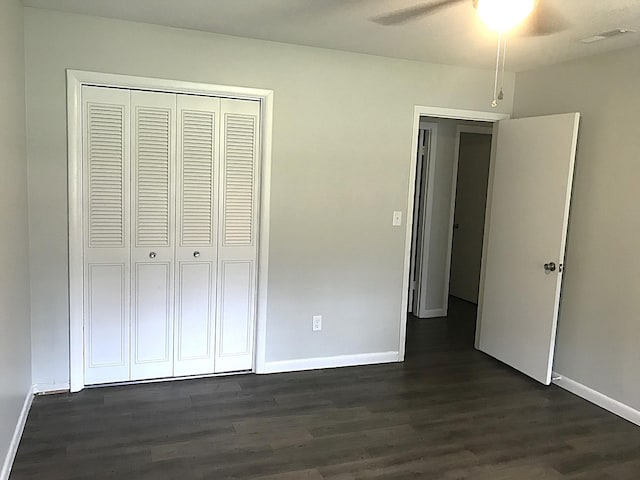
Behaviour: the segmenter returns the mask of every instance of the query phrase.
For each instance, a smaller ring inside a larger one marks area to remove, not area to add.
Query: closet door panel
[[[128,91],[108,88],[82,87],[83,129],[83,183],[84,305],[83,310],[84,332],[84,383],[88,385],[129,380],[129,287],[130,268],[129,239],[129,170],[130,164],[129,121],[130,95]]]
[[[259,168],[260,104],[256,101],[222,99],[221,105],[222,130],[221,134],[220,191],[221,200],[219,222],[221,237],[219,245],[218,271],[220,276],[217,299],[216,368],[218,373],[253,369],[253,359],[257,257],[257,228],[258,224]]]
[[[139,367],[137,377],[142,376],[144,366],[149,365],[149,373],[164,371],[164,365],[172,360],[171,351],[172,342],[171,279],[171,264],[167,262],[136,262],[135,269],[135,297],[136,301],[133,313],[133,321],[134,329],[133,336],[136,340],[133,346],[133,364]]]
[[[128,266],[126,262],[109,264],[100,262],[90,262],[87,266],[86,284],[85,351],[85,385],[110,382],[125,381],[129,379],[128,363],[129,339],[128,330],[129,326],[127,280]]]
[[[213,344],[211,336],[214,329],[214,318],[212,306],[214,289],[212,290],[213,273],[210,262],[180,262],[176,286],[178,290],[176,315],[175,376],[213,373]]]
[[[132,124],[132,250],[132,281],[131,376],[133,380],[173,376],[173,328],[175,197],[176,95],[163,93],[131,91]]]
[[[221,265],[220,318],[220,338],[218,355],[223,358],[234,357],[251,352],[252,332],[253,287],[252,283],[254,266],[252,261],[223,261]]]
[[[178,270],[176,281],[175,376],[214,373],[215,301],[216,284],[217,232],[217,197],[218,140],[220,99],[216,98],[186,95],[177,95],[178,133],[177,184],[177,201],[176,262]]]

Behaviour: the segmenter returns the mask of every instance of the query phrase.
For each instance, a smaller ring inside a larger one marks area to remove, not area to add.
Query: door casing
[[[411,219],[414,223],[412,246],[411,252],[413,267],[410,276],[416,279],[413,294],[413,314],[421,318],[429,317],[431,312],[426,309],[426,291],[428,283],[427,275],[429,264],[430,228],[432,219],[437,148],[438,124],[430,122],[420,122],[419,131],[428,132],[428,141],[425,146],[425,152],[420,159],[423,163],[422,168],[416,167],[416,175],[422,175],[420,184],[421,192],[416,192],[420,203],[417,209],[415,204],[412,210],[414,214]],[[419,213],[419,221],[416,225],[416,213]]]
[[[262,130],[260,134],[261,142],[260,160],[261,164],[258,234],[258,270],[256,303],[255,348],[253,371],[257,373],[265,373],[266,353],[267,290],[268,270],[272,133],[274,92],[270,90],[199,83],[67,69],[67,76],[68,182],[69,222],[69,265],[70,391],[75,392],[84,389],[83,292],[84,277],[83,266],[83,227],[82,148],[83,144],[81,91],[83,85],[186,94],[255,100],[260,101]]]

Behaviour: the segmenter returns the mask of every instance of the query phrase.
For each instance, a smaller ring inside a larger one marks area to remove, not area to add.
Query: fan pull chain
[[[503,39],[502,54],[502,66],[500,86],[500,91],[498,95],[498,100],[504,100],[504,79],[505,73],[506,57],[507,39],[507,35],[505,34]]]
[[[495,75],[494,90],[493,99],[491,104],[492,108],[496,108],[498,104],[498,87],[500,68],[501,51],[502,43],[502,33],[499,33],[498,38],[496,60],[496,68]]]

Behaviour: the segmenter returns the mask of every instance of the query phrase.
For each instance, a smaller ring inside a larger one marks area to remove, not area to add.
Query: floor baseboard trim
[[[630,422],[640,426],[640,411],[635,409],[604,394],[584,385],[561,374],[553,372],[553,383],[566,390]]]
[[[42,383],[34,384],[33,391],[34,394],[48,394],[65,392],[70,390],[70,382],[61,382],[59,383]]]
[[[8,451],[4,460],[2,468],[0,472],[0,480],[8,480],[18,448],[24,429],[30,408],[32,404],[34,394],[32,386],[27,393],[26,397],[11,440]]]
[[[426,310],[421,312],[421,315],[417,318],[424,319],[446,317],[448,312],[446,308],[441,308],[437,309],[432,309]]]
[[[266,362],[264,370],[256,373],[266,374],[332,368],[353,366],[399,362],[399,352],[378,352],[374,353],[349,355],[288,360],[280,361]]]

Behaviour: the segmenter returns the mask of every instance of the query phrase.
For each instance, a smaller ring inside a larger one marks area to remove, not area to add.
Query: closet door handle
[[[156,252],[153,252],[153,251],[149,253],[149,258],[154,259],[152,258],[156,258],[157,254],[156,256]]]
[[[194,251],[193,256],[196,258],[200,256],[200,252],[198,251]]]

